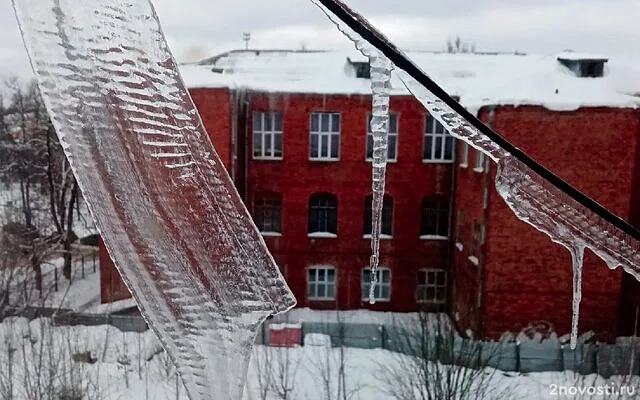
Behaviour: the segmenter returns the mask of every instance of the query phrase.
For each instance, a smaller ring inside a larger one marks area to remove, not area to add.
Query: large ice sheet
[[[48,110],[81,188],[110,254],[149,323],[176,364],[191,399],[237,399],[241,397],[251,347],[257,328],[266,316],[292,307],[295,301],[218,157],[179,75],[151,4],[146,0],[14,0],[14,6],[37,79]]]

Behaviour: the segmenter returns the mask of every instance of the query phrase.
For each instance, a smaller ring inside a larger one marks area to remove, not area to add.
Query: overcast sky
[[[640,55],[640,0],[347,0],[348,4],[360,11],[402,48],[414,50],[443,50],[448,38],[459,34],[463,40],[475,43],[477,49],[483,51],[510,51],[517,50],[532,53],[554,54],[565,49],[609,55],[631,52]],[[251,48],[300,48],[304,45],[310,49],[348,49],[350,44],[328,21],[321,11],[308,0],[154,0],[155,5],[171,47],[178,61],[191,61],[207,57],[219,52],[243,47],[242,32],[251,32]],[[30,76],[30,71],[20,37],[10,0],[0,0],[0,79],[11,75]]]

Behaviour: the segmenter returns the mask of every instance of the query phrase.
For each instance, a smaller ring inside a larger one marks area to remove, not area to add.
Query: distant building
[[[381,259],[375,306],[365,301],[369,279],[372,140],[367,129],[371,110],[368,64],[361,58],[330,52],[245,50],[229,52],[182,68],[183,76],[219,155],[302,308],[347,309],[364,308],[393,311],[447,310],[463,332],[470,329],[475,335],[496,338],[504,331],[518,331],[534,320],[551,321],[559,334],[570,331],[572,282],[569,252],[515,217],[494,189],[496,166],[464,143],[456,142],[394,76],[393,81],[385,205],[383,212]],[[635,65],[599,57],[567,53],[554,57],[501,54],[454,54],[412,53],[408,54],[477,117],[567,181],[632,223],[640,224],[640,137],[640,102]],[[619,270],[612,271],[591,253],[585,259],[580,331],[594,330],[604,340],[629,331],[634,319],[639,287]],[[129,296],[104,250],[101,258],[102,300],[106,302]]]

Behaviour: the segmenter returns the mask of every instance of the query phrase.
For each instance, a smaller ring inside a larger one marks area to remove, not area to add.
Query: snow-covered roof
[[[451,95],[459,97],[461,104],[471,110],[476,110],[485,105],[538,105],[555,110],[572,110],[589,106],[620,107],[638,107],[640,103],[640,64],[631,59],[610,57],[604,68],[604,76],[599,78],[586,78],[578,77],[558,60],[558,55],[486,54],[457,54],[418,52],[407,52],[408,56]],[[370,94],[369,79],[357,78],[349,61],[364,61],[363,57],[353,53],[337,52],[262,50],[239,50],[225,53],[196,64],[181,65],[180,70],[188,88],[226,87],[276,93],[361,94]],[[408,93],[396,74],[392,78],[392,95],[404,95]],[[577,57],[574,53],[561,53]]]

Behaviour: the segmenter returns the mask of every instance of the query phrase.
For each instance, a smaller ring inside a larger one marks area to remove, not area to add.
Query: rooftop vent
[[[578,77],[602,77],[604,73],[604,65],[609,59],[599,56],[583,55],[571,52],[565,52],[557,57],[558,61],[569,69]]]
[[[357,78],[367,79],[371,79],[370,70],[370,65],[368,61],[354,61],[347,57],[347,61],[351,66],[355,72]]]

